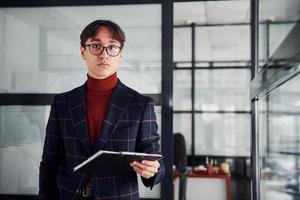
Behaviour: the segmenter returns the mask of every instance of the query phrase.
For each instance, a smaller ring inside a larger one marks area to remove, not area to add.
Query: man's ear
[[[80,47],[80,52],[82,59],[86,60],[84,59],[86,59],[85,56],[85,51],[84,47]]]

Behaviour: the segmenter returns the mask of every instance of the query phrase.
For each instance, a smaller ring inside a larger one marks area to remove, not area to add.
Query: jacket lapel
[[[73,125],[76,132],[76,137],[79,139],[89,155],[90,155],[91,151],[89,143],[88,129],[87,124],[85,106],[85,84],[80,87],[76,88],[71,94],[70,92],[70,99],[69,103]]]
[[[118,126],[119,122],[122,117],[124,113],[126,113],[128,105],[131,101],[133,97],[133,95],[128,89],[125,85],[122,84],[120,80],[119,80],[116,88],[114,92],[113,91],[112,99],[109,105],[106,115],[105,119],[104,119],[101,131],[101,135],[98,139],[96,146],[95,151],[102,149],[105,144],[110,136],[112,135]]]

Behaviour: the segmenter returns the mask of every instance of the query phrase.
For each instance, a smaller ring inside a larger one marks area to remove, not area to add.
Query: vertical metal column
[[[255,98],[251,100],[251,169],[252,167],[251,174],[251,184],[252,188],[251,197],[252,200],[259,200],[260,198],[259,189],[259,152],[258,133],[258,100],[259,99]]]
[[[251,199],[254,200],[259,200],[260,198],[259,187],[259,160],[258,125],[258,98],[256,97],[252,99],[251,100],[251,165],[252,171],[251,169],[252,189],[252,194]],[[258,21],[259,7],[259,0],[251,0],[251,80],[253,80],[258,72],[258,31],[259,23],[258,25],[259,19]]]
[[[269,99],[269,95],[266,95],[266,148],[267,154],[270,153],[270,134],[269,130],[270,121],[269,117],[270,113]],[[270,55],[270,20],[267,20],[266,23],[266,62],[268,62],[268,59]],[[267,74],[262,78],[266,78]]]
[[[259,26],[258,22],[259,7],[258,2],[259,4],[259,0],[251,0],[251,23],[250,21],[251,27],[251,80],[253,79],[258,72],[258,30]]]
[[[268,59],[270,55],[270,25],[271,21],[269,20],[267,20],[266,23],[266,59]]]
[[[169,0],[163,0],[162,3],[162,93],[162,123],[161,132],[162,153],[164,156],[165,176],[161,184],[161,199],[165,200],[169,199],[173,199],[173,141],[173,1]]]
[[[192,64],[191,69],[191,91],[191,101],[192,110],[191,129],[191,135],[192,133],[191,139],[192,143],[191,152],[191,162],[192,166],[195,166],[195,23],[192,23],[191,26],[191,47],[192,45],[191,54],[192,58],[191,59],[192,62],[190,63]]]
[[[300,134],[299,136],[300,130],[300,125],[299,127],[300,118],[299,116],[295,116],[294,120],[295,120],[296,124],[295,122],[295,133],[297,134],[296,139],[296,148],[294,148],[298,150],[300,147]],[[295,169],[299,169],[300,166],[299,155],[295,155]],[[296,181],[295,185],[298,185],[299,186],[300,182],[299,176],[300,175],[296,174]],[[295,195],[294,200],[296,200],[300,197]],[[299,194],[299,187],[298,188],[297,186],[296,190]]]

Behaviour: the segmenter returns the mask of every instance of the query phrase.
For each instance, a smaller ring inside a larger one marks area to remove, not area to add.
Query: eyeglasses
[[[110,45],[106,47],[101,45],[102,44],[88,44],[84,46],[88,46],[89,48],[90,53],[94,55],[100,55],[102,54],[105,49],[107,53],[110,56],[114,57],[118,56],[121,51],[121,47],[114,45]]]

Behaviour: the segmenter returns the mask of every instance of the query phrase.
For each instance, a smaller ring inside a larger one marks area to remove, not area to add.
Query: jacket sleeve
[[[146,102],[144,111],[143,116],[141,120],[140,130],[137,145],[138,151],[142,152],[151,153],[161,154],[160,147],[160,142],[159,144],[160,137],[158,133],[158,127],[156,119],[156,115],[154,111],[154,105],[153,101],[150,97],[149,100]],[[154,177],[148,179],[141,177],[144,185],[151,188],[152,189],[155,184],[160,183],[164,176],[164,166],[162,160],[159,160],[160,164],[160,166],[157,173]]]
[[[57,178],[58,169],[63,156],[64,155],[63,150],[63,142],[61,137],[59,125],[59,121],[56,110],[57,108],[55,99],[53,103],[52,103],[49,117],[46,129],[46,133],[41,164],[40,162],[39,183],[39,199],[44,200],[59,199],[58,195]]]

